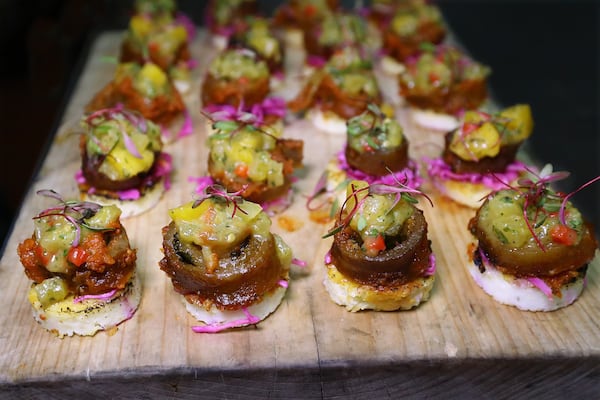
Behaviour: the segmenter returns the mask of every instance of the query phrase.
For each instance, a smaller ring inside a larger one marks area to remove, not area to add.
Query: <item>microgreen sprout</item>
[[[218,184],[213,184],[205,187],[200,195],[200,197],[194,201],[192,208],[196,208],[204,201],[208,199],[212,199],[215,201],[225,202],[226,205],[233,204],[233,209],[231,217],[232,219],[238,211],[245,215],[248,213],[242,209],[239,204],[244,201],[242,194],[247,188],[246,184],[238,191],[230,193],[222,186]]]
[[[36,191],[36,194],[58,200],[59,206],[50,208],[43,211],[32,219],[39,219],[51,216],[59,216],[64,218],[74,226],[75,230],[75,238],[72,243],[71,247],[78,247],[81,234],[81,226],[90,230],[97,231],[102,231],[113,230],[113,228],[99,228],[88,225],[85,220],[94,216],[99,211],[102,206],[96,203],[86,201],[64,200],[62,196],[54,190],[48,189]]]
[[[428,196],[419,190],[408,187],[394,176],[395,184],[374,183],[358,189],[352,182],[351,187],[351,193],[347,196],[340,209],[336,223],[333,228],[326,233],[323,238],[332,236],[339,232],[349,225],[352,219],[361,208],[366,198],[370,195],[386,195],[391,194],[395,195],[394,203],[387,212],[390,212],[402,200],[414,204],[418,202],[414,195],[420,195],[425,197],[433,208],[433,202]],[[345,208],[352,199],[353,206],[349,211]],[[360,194],[366,192],[366,196]]]

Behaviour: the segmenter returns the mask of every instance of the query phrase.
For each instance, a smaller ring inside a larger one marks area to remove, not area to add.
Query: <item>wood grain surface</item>
[[[34,195],[37,189],[52,188],[72,198],[78,193],[73,177],[80,164],[76,136],[71,133],[91,96],[110,80],[115,66],[103,60],[104,56],[117,56],[121,33],[111,32],[98,36],[65,113],[63,126],[59,131],[26,198],[0,261],[0,397],[13,398],[113,397],[126,398],[372,398],[476,396],[480,398],[517,398],[526,394],[586,398],[596,397],[600,392],[600,281],[598,260],[590,265],[586,288],[579,301],[567,308],[549,313],[529,313],[498,304],[480,290],[466,272],[467,246],[472,239],[465,227],[474,212],[437,196],[426,182],[424,189],[433,197],[434,207],[421,202],[429,227],[429,234],[438,265],[436,281],[430,300],[414,310],[402,312],[369,312],[349,313],[329,300],[322,284],[324,269],[322,262],[331,242],[320,237],[329,226],[312,222],[305,207],[305,196],[310,193],[328,160],[343,147],[344,137],[318,131],[308,120],[294,120],[285,128],[285,136],[305,140],[305,165],[298,177],[293,207],[273,218],[273,228],[308,265],[304,269],[293,265],[289,291],[278,310],[258,326],[210,335],[191,332],[194,324],[165,274],[157,268],[161,256],[161,228],[168,223],[167,210],[190,200],[195,186],[187,178],[206,174],[206,123],[200,115],[200,84],[208,61],[216,54],[202,31],[191,49],[201,65],[194,71],[194,85],[185,99],[194,121],[194,134],[169,145],[165,150],[173,155],[175,169],[172,188],[151,212],[123,221],[133,246],[138,250],[138,270],[143,282],[143,296],[138,312],[113,333],[102,332],[93,337],[57,338],[34,323],[26,294],[30,284],[16,255],[17,244],[32,234],[32,217],[48,205],[47,200]],[[439,153],[443,134],[422,130],[412,124],[406,110],[398,106],[397,115],[405,128],[414,158]],[[291,63],[285,89],[292,94],[298,87],[298,66]],[[281,218],[290,218],[300,226],[292,232],[284,228]],[[387,91],[395,83],[382,76]]]

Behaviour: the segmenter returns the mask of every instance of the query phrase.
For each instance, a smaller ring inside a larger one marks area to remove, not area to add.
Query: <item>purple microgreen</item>
[[[74,247],[78,246],[81,236],[81,226],[91,230],[101,231],[112,230],[112,228],[98,228],[92,227],[85,223],[85,219],[91,218],[103,207],[96,203],[85,201],[75,201],[73,200],[65,201],[61,195],[55,191],[50,189],[45,189],[36,191],[36,194],[54,199],[58,201],[60,206],[47,209],[41,212],[32,219],[39,219],[51,216],[59,216],[64,218],[75,227],[75,238],[70,246]]]
[[[327,171],[324,171],[319,178],[311,194],[307,197],[306,208],[310,211],[314,211],[322,207],[324,203],[319,204],[317,207],[312,206],[312,202],[321,195],[327,193],[327,181],[328,175]]]
[[[247,188],[246,184],[238,191],[230,193],[222,186],[218,184],[213,184],[205,187],[199,198],[193,202],[192,208],[196,208],[204,201],[208,199],[212,199],[216,201],[224,201],[226,205],[233,204],[233,209],[231,217],[232,219],[238,211],[245,215],[248,213],[241,208],[238,204],[244,201],[242,194]]]
[[[212,122],[213,128],[220,132],[214,134],[209,137],[221,140],[227,138],[222,134],[226,134],[231,137],[245,129],[255,130],[275,139],[278,140],[274,135],[261,128],[264,122],[262,115],[258,116],[250,112],[244,110],[243,100],[237,108],[230,105],[213,105],[205,107],[205,110],[200,111],[203,116]]]
[[[567,203],[570,197],[599,180],[600,180],[600,176],[598,176],[585,183],[575,190],[569,193],[563,197],[559,212],[559,219],[561,223],[561,224],[566,225],[565,212]]]
[[[135,157],[141,159],[143,158],[132,139],[126,131],[125,127],[120,123],[119,124],[120,130],[123,138],[123,142],[126,148],[130,154],[131,154]]]
[[[398,204],[401,199],[412,204],[417,202],[413,195],[425,196],[433,208],[433,202],[428,196],[419,190],[408,187],[404,183],[399,181],[393,173],[395,184],[374,183],[358,189],[351,183],[351,193],[347,196],[340,209],[338,215],[338,219],[334,227],[323,236],[323,239],[336,234],[349,225],[353,217],[361,208],[368,196],[375,194],[380,195],[395,194],[395,201],[387,212],[389,212]],[[346,206],[352,198],[354,200],[352,210],[346,210]],[[363,196],[359,201],[358,194],[367,190],[367,195]],[[343,211],[347,212],[346,216],[342,219]],[[362,224],[360,221],[358,221],[361,226]]]
[[[358,189],[351,183],[351,193],[346,198],[342,205],[338,214],[338,219],[336,223],[332,229],[325,234],[322,238],[326,238],[332,236],[336,234],[349,225],[353,217],[356,213],[362,206],[366,198],[366,196],[359,200],[358,198],[358,194],[365,191],[369,191],[369,186]],[[352,209],[349,211],[343,219],[342,218],[343,213],[346,208],[346,206],[351,199],[354,200]]]

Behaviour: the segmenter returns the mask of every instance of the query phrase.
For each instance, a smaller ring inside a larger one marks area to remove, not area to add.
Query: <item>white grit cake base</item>
[[[486,264],[485,270],[482,274],[474,263],[470,263],[467,267],[474,280],[487,294],[491,296],[500,303],[516,307],[521,310],[530,311],[552,311],[572,304],[579,296],[582,292],[584,287],[584,278],[580,278],[573,282],[566,285],[561,288],[561,296],[554,295],[548,296],[530,282],[525,279],[515,277],[501,272],[497,269]]]

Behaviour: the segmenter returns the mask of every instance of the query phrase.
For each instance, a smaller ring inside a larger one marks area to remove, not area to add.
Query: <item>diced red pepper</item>
[[[475,123],[472,123],[468,122],[463,124],[462,131],[463,135],[468,135],[479,128],[479,125]]]
[[[478,111],[479,116],[483,118],[483,119],[487,121],[491,119],[491,115],[488,113],[482,111]]]
[[[87,260],[88,256],[88,255],[85,250],[80,247],[71,247],[69,251],[67,256],[67,260],[73,264],[78,267],[82,265]]]
[[[365,248],[367,255],[373,256],[377,255],[381,251],[386,249],[385,241],[384,240],[383,235],[379,234],[379,235],[373,237],[369,237],[365,238],[364,243]]]
[[[432,83],[438,82],[440,79],[439,75],[434,72],[430,72],[428,75],[429,81]]]
[[[46,255],[43,247],[39,245],[37,245],[37,247],[35,249],[35,253],[39,262],[44,266],[46,266],[50,260],[48,256]]]
[[[234,171],[235,175],[236,175],[243,178],[247,178],[248,176],[248,165],[244,163],[239,163],[235,166]]]
[[[312,4],[307,4],[304,10],[305,15],[308,17],[312,17],[316,14],[317,10],[316,6]]]
[[[243,76],[238,79],[239,84],[244,85],[248,84],[249,80],[247,77]]]
[[[577,232],[573,229],[565,225],[560,224],[553,227],[550,232],[553,242],[560,244],[567,245],[573,245],[577,240]]]

